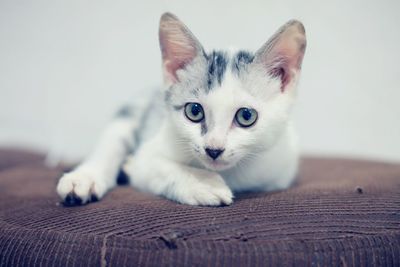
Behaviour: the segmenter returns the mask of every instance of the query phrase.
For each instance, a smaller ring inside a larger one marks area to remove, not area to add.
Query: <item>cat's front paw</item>
[[[103,197],[107,190],[105,184],[100,179],[90,172],[86,172],[77,170],[69,173],[65,173],[60,179],[57,186],[57,192],[63,201],[64,205],[71,206],[80,205],[99,200]]]
[[[186,192],[180,200],[178,201],[184,204],[206,206],[214,206],[229,205],[233,203],[233,196],[232,192],[226,184],[224,183],[222,177],[216,176],[209,179],[204,179],[201,183],[190,185],[185,189]]]

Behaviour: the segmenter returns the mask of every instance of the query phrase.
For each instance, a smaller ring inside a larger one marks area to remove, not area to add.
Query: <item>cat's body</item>
[[[56,189],[66,204],[79,204],[103,197],[105,193],[116,185],[116,177],[121,167],[129,175],[131,184],[141,190],[164,196],[181,203],[196,205],[212,205],[231,204],[234,191],[267,191],[287,188],[293,180],[297,171],[298,155],[296,137],[290,121],[290,110],[294,102],[301,63],[305,49],[304,29],[299,21],[291,21],[284,26],[255,54],[243,51],[205,53],[201,45],[186,27],[173,15],[167,13],[162,16],[160,26],[160,42],[163,58],[165,89],[156,92],[145,105],[136,105],[123,109],[105,131],[95,151],[76,169],[62,177]]]

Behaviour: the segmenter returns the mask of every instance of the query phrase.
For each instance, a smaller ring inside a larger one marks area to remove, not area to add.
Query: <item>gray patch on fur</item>
[[[223,79],[229,59],[227,57],[226,53],[221,51],[213,51],[213,52],[206,56],[208,63],[208,78],[207,82],[208,88],[209,90],[213,88],[216,84],[221,85],[221,83]]]
[[[157,101],[157,97],[153,97],[150,102],[145,108],[140,119],[140,121],[139,125],[141,125],[141,127],[136,131],[135,132],[134,137],[137,142],[137,143],[141,143],[143,132],[144,126],[148,120],[148,118],[151,114],[152,110],[153,111]]]
[[[201,135],[203,136],[208,132],[208,128],[205,120],[204,119],[201,123]]]
[[[247,70],[248,65],[252,63],[254,59],[254,55],[252,53],[245,51],[238,51],[233,57],[231,67],[233,73],[239,76],[240,76],[242,72]]]
[[[135,152],[140,145],[147,139],[155,133],[162,124],[162,121],[164,121],[165,113],[165,104],[162,92],[158,90],[153,93],[153,94],[148,96],[148,100],[145,105],[139,105],[140,111],[134,114],[134,119],[138,120],[138,127],[133,133],[132,132],[135,146],[132,152]]]

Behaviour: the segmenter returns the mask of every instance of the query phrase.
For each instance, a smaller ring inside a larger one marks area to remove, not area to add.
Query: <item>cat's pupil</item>
[[[192,108],[191,111],[194,116],[197,116],[200,112],[201,111],[199,105],[195,104],[191,106],[193,107]]]
[[[244,109],[242,113],[243,120],[244,118],[246,121],[250,119],[252,115],[252,114],[248,109]]]

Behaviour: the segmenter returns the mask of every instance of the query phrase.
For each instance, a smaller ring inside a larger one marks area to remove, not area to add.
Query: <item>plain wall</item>
[[[0,0],[0,146],[30,147],[47,151],[66,159],[79,159],[93,147],[98,134],[120,105],[141,94],[144,90],[161,84],[161,63],[157,37],[159,17],[165,11],[171,11],[184,21],[208,50],[233,46],[255,50],[261,46],[280,25],[293,18],[301,20],[306,27],[308,43],[295,113],[295,117],[304,153],[313,154],[357,156],[394,161],[400,161],[400,90],[399,85],[400,1],[394,1],[213,1],[90,1],[80,0],[58,1],[10,1]]]

